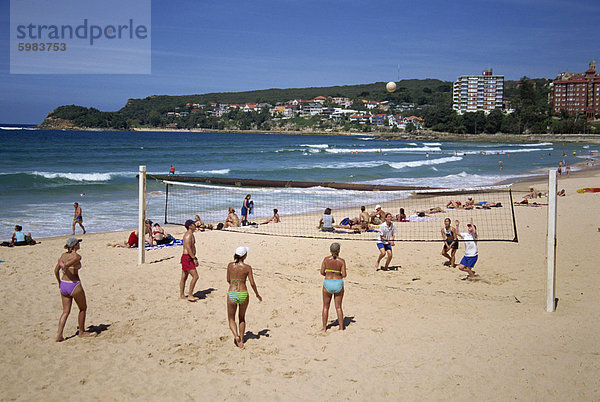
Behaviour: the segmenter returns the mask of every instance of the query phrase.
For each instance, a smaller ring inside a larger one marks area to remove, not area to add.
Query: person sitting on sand
[[[150,246],[155,246],[156,244],[152,234],[153,233],[152,224],[153,223],[150,219],[146,219],[145,222],[144,235],[144,239],[146,243]]]
[[[223,228],[236,227],[240,227],[241,223],[239,218],[235,213],[235,209],[231,207],[229,207],[228,211],[228,215],[225,221]]]
[[[35,245],[36,241],[31,238],[31,233],[24,234],[22,230],[22,226],[18,225],[15,225],[13,233],[11,237],[10,245],[14,246],[31,245]]]
[[[386,214],[382,209],[380,205],[376,205],[374,210],[375,211],[370,214],[371,223],[375,225],[380,225],[384,222]]]
[[[360,222],[362,231],[363,230],[365,230],[369,229],[370,217],[369,213],[366,210],[365,206],[361,206],[360,210],[361,210],[359,217]]]
[[[525,194],[523,198],[524,200],[527,199],[533,199],[538,198],[538,194],[534,189],[532,186],[529,190],[529,193]]]
[[[564,197],[562,196],[566,196],[566,194],[565,189],[561,189],[561,190],[557,192],[557,196]]]
[[[393,220],[400,222],[408,222],[405,212],[404,208],[400,208],[399,212]]]
[[[463,209],[473,209],[475,204],[475,202],[472,196],[468,196],[466,201],[463,207]]]
[[[195,225],[198,230],[203,231],[207,229],[209,230],[213,230],[213,225],[211,224],[205,224],[201,219],[199,215],[195,215]]]
[[[194,235],[195,227],[194,221],[190,220],[187,220],[184,225],[187,230],[183,238],[183,252],[180,260],[182,268],[182,273],[180,281],[180,299],[186,299],[191,302],[195,302],[199,299],[193,295],[194,288],[199,277],[196,269],[199,265],[198,259],[196,255],[195,239]],[[185,294],[185,284],[189,275],[193,276],[192,277],[189,287],[189,291],[187,297]]]
[[[81,261],[81,257],[77,252],[80,248],[80,242],[83,240],[72,237],[68,239],[64,247],[67,251],[61,255],[55,267],[54,272],[58,284],[62,302],[63,311],[59,320],[56,342],[61,342],[65,339],[63,335],[65,324],[70,313],[73,299],[74,299],[79,309],[78,322],[78,336],[83,338],[92,334],[85,331],[85,323],[87,306],[86,297],[78,273],[82,266]],[[62,271],[62,279],[59,272]]]
[[[473,222],[472,217],[467,225],[468,232],[459,233],[459,221],[455,220],[455,229],[457,236],[464,240],[465,248],[465,253],[458,267],[459,271],[468,272],[468,276],[462,279],[468,280],[472,280],[475,276],[473,269],[478,258],[477,238],[478,239],[477,229]]]
[[[441,230],[442,238],[444,239],[443,248],[441,254],[449,260],[444,263],[444,265],[454,267],[456,266],[455,261],[455,255],[458,248],[458,242],[457,235],[455,229],[451,226],[451,222],[450,218],[445,218],[444,222],[444,226]],[[450,251],[450,254],[447,252]]]
[[[332,297],[334,297],[334,302],[337,315],[339,330],[344,330],[342,303],[344,294],[344,286],[343,279],[347,276],[345,260],[339,257],[340,247],[340,243],[332,243],[330,246],[330,255],[324,258],[320,270],[320,274],[325,277],[323,282],[322,293],[323,299],[322,320],[323,326],[322,331],[326,333],[330,305]]]
[[[317,227],[317,229],[324,231],[332,232],[334,230],[333,225],[335,222],[333,216],[331,215],[332,211],[330,208],[326,208],[323,215],[322,216]]]
[[[154,223],[152,235],[156,245],[172,243],[171,242],[175,239],[169,234],[165,233],[164,229],[157,223]]]
[[[274,208],[276,209],[273,209],[273,215],[270,219],[265,222],[264,223],[264,224],[273,223],[280,223],[281,221],[280,217],[278,213],[278,209]]]
[[[229,287],[227,297],[227,311],[229,326],[233,334],[236,345],[240,348],[244,349],[244,339],[246,323],[245,316],[246,311],[249,304],[249,296],[246,284],[246,279],[248,279],[257,299],[262,303],[262,298],[259,294],[253,275],[252,267],[245,263],[249,249],[248,247],[241,246],[236,248],[234,256],[234,261],[229,263],[227,267],[227,280]],[[235,315],[239,305],[239,329],[235,319]]]

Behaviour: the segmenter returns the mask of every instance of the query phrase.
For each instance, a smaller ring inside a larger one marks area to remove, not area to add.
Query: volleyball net
[[[445,218],[450,218],[452,227],[459,220],[459,232],[467,232],[466,224],[472,221],[476,225],[479,241],[517,241],[517,236],[512,194],[509,186],[466,189],[410,189],[400,187],[334,183],[283,182],[236,179],[222,179],[172,176],[168,178],[150,177],[162,181],[165,185],[165,224],[182,224],[198,215],[208,228],[265,235],[372,241],[377,239],[379,221],[375,216],[377,206],[382,211],[391,213],[397,230],[396,240],[401,241],[440,241]],[[247,216],[248,226],[237,226],[236,218],[242,220],[241,210],[244,200],[249,195],[253,205]],[[324,230],[318,226],[327,208],[333,218],[333,231]],[[360,219],[362,206],[369,216],[370,222],[366,223]],[[275,211],[281,220],[273,223]],[[234,215],[229,214],[230,209],[234,210]],[[401,208],[405,216],[401,216]]]

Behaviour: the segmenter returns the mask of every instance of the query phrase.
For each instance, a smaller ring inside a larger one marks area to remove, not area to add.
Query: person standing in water
[[[325,257],[322,263],[320,271],[321,275],[325,277],[322,289],[323,300],[322,319],[323,326],[322,331],[326,333],[330,304],[333,296],[338,320],[339,330],[344,330],[342,302],[344,294],[344,288],[343,279],[347,276],[345,260],[339,257],[340,247],[340,243],[332,243],[330,247],[330,256]]]
[[[80,206],[79,206],[77,202],[76,201],[73,205],[75,209],[74,214],[74,218],[72,224],[72,234],[74,237],[75,233],[75,228],[76,224],[80,224],[79,225],[83,231],[83,234],[86,234],[86,231],[82,223],[83,221],[82,214],[82,210]]]
[[[245,319],[245,315],[249,302],[249,296],[246,284],[246,279],[248,279],[253,290],[259,302],[262,302],[262,298],[259,294],[253,275],[252,267],[244,262],[250,248],[241,246],[236,248],[234,256],[234,261],[229,263],[227,267],[227,280],[229,287],[227,297],[227,310],[229,326],[237,346],[242,349],[244,348],[244,339],[246,323]],[[235,315],[239,305],[239,326],[236,324]]]

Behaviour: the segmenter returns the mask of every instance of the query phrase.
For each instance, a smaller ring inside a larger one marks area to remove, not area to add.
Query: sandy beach
[[[195,289],[201,300],[194,304],[178,299],[181,246],[148,251],[145,265],[137,266],[137,250],[110,247],[106,244],[126,240],[128,232],[84,234],[81,250],[83,267],[80,274],[89,305],[86,325],[98,335],[84,340],[74,336],[77,329],[77,309],[74,305],[65,329],[66,342],[54,342],[61,303],[53,269],[67,237],[41,239],[40,245],[0,249],[0,266],[4,285],[0,317],[0,347],[3,351],[0,398],[4,400],[56,400],[71,396],[91,400],[338,400],[342,399],[409,400],[596,400],[600,398],[600,328],[598,259],[600,194],[576,193],[576,189],[600,185],[600,171],[580,171],[558,181],[568,194],[558,200],[557,309],[553,314],[545,312],[547,206],[515,208],[519,242],[479,242],[478,281],[463,281],[464,273],[442,265],[441,243],[396,242],[392,264],[399,267],[389,272],[375,271],[377,252],[374,242],[341,240],[341,254],[348,266],[344,300],[345,332],[334,325],[325,333],[320,332],[322,307],[320,265],[329,248],[329,240],[265,236],[219,231],[196,232],[200,279]],[[226,266],[239,244],[251,247],[246,262],[252,265],[263,302],[259,303],[250,290],[245,351],[236,348],[226,320]],[[514,191],[524,191],[531,185],[546,192],[545,182],[515,184]],[[176,238],[183,238],[183,227],[167,227]],[[329,321],[334,322],[336,313],[332,306]],[[462,244],[456,259],[465,253]]]

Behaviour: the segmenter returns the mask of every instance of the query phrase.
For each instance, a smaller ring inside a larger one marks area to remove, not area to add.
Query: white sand
[[[460,400],[596,400],[600,398],[600,324],[599,226],[600,194],[576,194],[576,188],[600,185],[600,172],[580,172],[558,183],[568,194],[559,200],[557,295],[559,302],[555,313],[545,313],[546,262],[545,257],[547,207],[516,207],[519,243],[479,242],[480,256],[476,268],[482,279],[476,282],[461,281],[462,272],[442,266],[441,243],[397,243],[393,265],[402,265],[397,271],[375,271],[377,250],[372,242],[341,241],[341,254],[348,266],[344,303],[347,328],[343,333],[334,326],[325,334],[320,333],[322,305],[320,263],[328,253],[329,240],[288,238],[213,231],[196,234],[201,277],[196,287],[205,297],[195,304],[178,299],[181,246],[147,252],[147,265],[137,266],[137,250],[106,247],[106,243],[126,240],[127,232],[84,235],[81,252],[84,264],[80,274],[89,304],[87,325],[105,329],[94,339],[75,338],[77,309],[74,305],[65,330],[66,342],[54,343],[61,304],[53,269],[66,238],[43,239],[41,245],[0,249],[0,269],[3,287],[0,311],[1,399],[198,400],[216,399],[285,400],[359,399]],[[254,267],[256,281],[264,301],[259,304],[250,289],[246,350],[237,350],[226,321],[226,291],[225,268],[237,246],[243,244],[251,248],[247,261]],[[173,227],[170,232],[181,238],[183,229]],[[461,258],[465,248],[461,245],[456,257]],[[332,306],[329,320],[336,320]],[[529,182],[518,185],[525,190]]]

